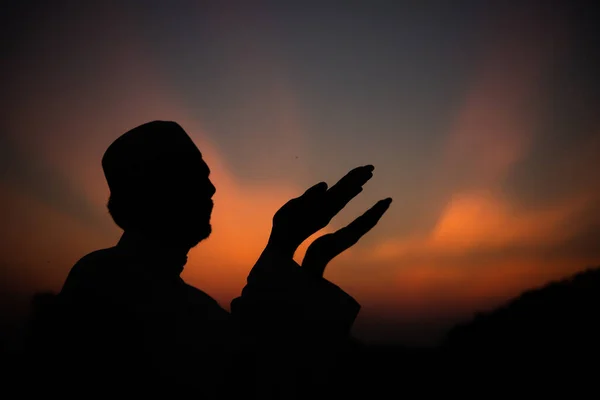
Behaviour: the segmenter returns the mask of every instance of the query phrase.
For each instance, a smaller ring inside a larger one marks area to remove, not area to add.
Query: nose
[[[209,179],[208,185],[209,183],[209,192],[211,199],[216,192],[216,188],[210,180]]]

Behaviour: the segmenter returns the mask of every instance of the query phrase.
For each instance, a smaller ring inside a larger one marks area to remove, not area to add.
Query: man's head
[[[181,126],[174,122],[162,121],[153,121],[137,127],[125,133],[112,143],[103,156],[102,165],[110,190],[108,209],[116,224],[126,231],[135,231],[164,242],[166,245],[190,248],[209,236],[211,232],[210,220],[213,204],[211,199],[216,190],[209,178],[210,171],[197,147]]]

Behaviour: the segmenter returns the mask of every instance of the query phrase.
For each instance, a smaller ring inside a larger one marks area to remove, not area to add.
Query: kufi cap
[[[152,121],[134,128],[117,138],[107,149],[102,159],[102,167],[109,187],[112,193],[126,190],[140,182],[152,177],[159,171],[168,171],[173,164],[185,157],[192,155],[197,157],[202,155],[190,137],[180,125],[171,121]]]

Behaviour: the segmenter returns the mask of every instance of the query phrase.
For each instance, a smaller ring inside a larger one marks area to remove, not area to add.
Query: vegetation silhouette
[[[326,226],[347,203],[362,191],[362,187],[372,176],[374,167],[369,165],[355,168],[330,188],[323,182],[314,185],[302,195],[287,202],[274,214],[272,232],[261,255],[251,270],[241,295],[232,301],[230,314],[207,294],[183,281],[180,276],[186,263],[188,251],[211,234],[210,218],[216,189],[209,177],[210,171],[199,150],[181,126],[171,121],[153,121],[134,128],[117,138],[104,153],[102,165],[110,191],[107,210],[124,233],[116,246],[91,252],[73,266],[59,294],[35,296],[30,338],[28,363],[35,366],[28,371],[52,386],[69,376],[68,390],[84,387],[88,390],[152,392],[164,389],[189,391],[202,398],[258,397],[263,398],[292,398],[329,390],[332,373],[339,365],[339,353],[357,347],[349,332],[361,306],[337,286],[323,278],[324,269],[332,259],[353,245],[377,223],[392,202],[390,198],[382,200],[346,227],[318,239],[309,246],[301,266],[293,260],[294,252],[307,238]],[[50,369],[44,367],[49,360],[61,360]]]

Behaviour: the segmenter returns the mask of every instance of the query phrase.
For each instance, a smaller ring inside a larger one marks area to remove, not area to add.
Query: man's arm
[[[284,340],[291,335],[301,339],[301,343],[313,346],[335,346],[336,342],[346,339],[360,308],[356,301],[337,286],[323,278],[324,269],[332,259],[356,243],[363,236],[374,227],[389,207],[391,198],[379,201],[370,209],[347,226],[333,233],[318,238],[309,246],[301,268],[293,259],[293,255],[300,244],[310,236],[327,225],[331,220],[348,202],[362,191],[362,187],[373,175],[373,166],[364,166],[352,170],[330,188],[323,182],[308,189],[302,196],[292,199],[279,209],[273,218],[273,228],[267,246],[250,273],[241,297],[232,303],[232,311],[241,313],[241,318],[246,320],[245,325],[255,330],[266,330],[270,341]]]
[[[361,307],[356,301],[337,286],[323,278],[323,271],[330,260],[353,245],[378,222],[389,206],[391,199],[382,200],[360,217],[343,229],[317,239],[309,248],[301,268],[293,259],[294,251],[308,237],[323,227],[355,196],[362,191],[362,185],[372,177],[372,166],[354,169],[328,191],[325,183],[315,185],[298,198],[290,200],[274,215],[272,232],[268,244],[251,272],[241,296],[232,302],[232,313],[240,325],[245,336],[250,338],[256,349],[261,352],[262,370],[269,375],[289,384],[299,384],[306,388],[314,387],[305,380],[312,380],[329,365],[336,352],[351,344],[350,329]]]
[[[303,396],[324,388],[328,383],[328,376],[335,364],[337,352],[343,351],[350,340],[350,329],[361,307],[355,300],[335,285],[321,277],[317,278],[308,273],[292,260],[284,261],[277,254],[265,249],[251,274],[241,296],[231,302],[232,319],[236,322],[244,341],[244,349],[251,349],[252,367],[258,396],[262,398],[291,398]]]
[[[241,321],[244,332],[255,340],[273,345],[289,345],[291,341],[295,347],[320,347],[326,345],[331,345],[349,335],[351,327],[360,309],[360,305],[349,295],[337,286],[322,277],[313,276],[294,261],[281,257],[277,251],[267,246],[249,276],[241,296],[232,301],[231,310],[236,320]]]

